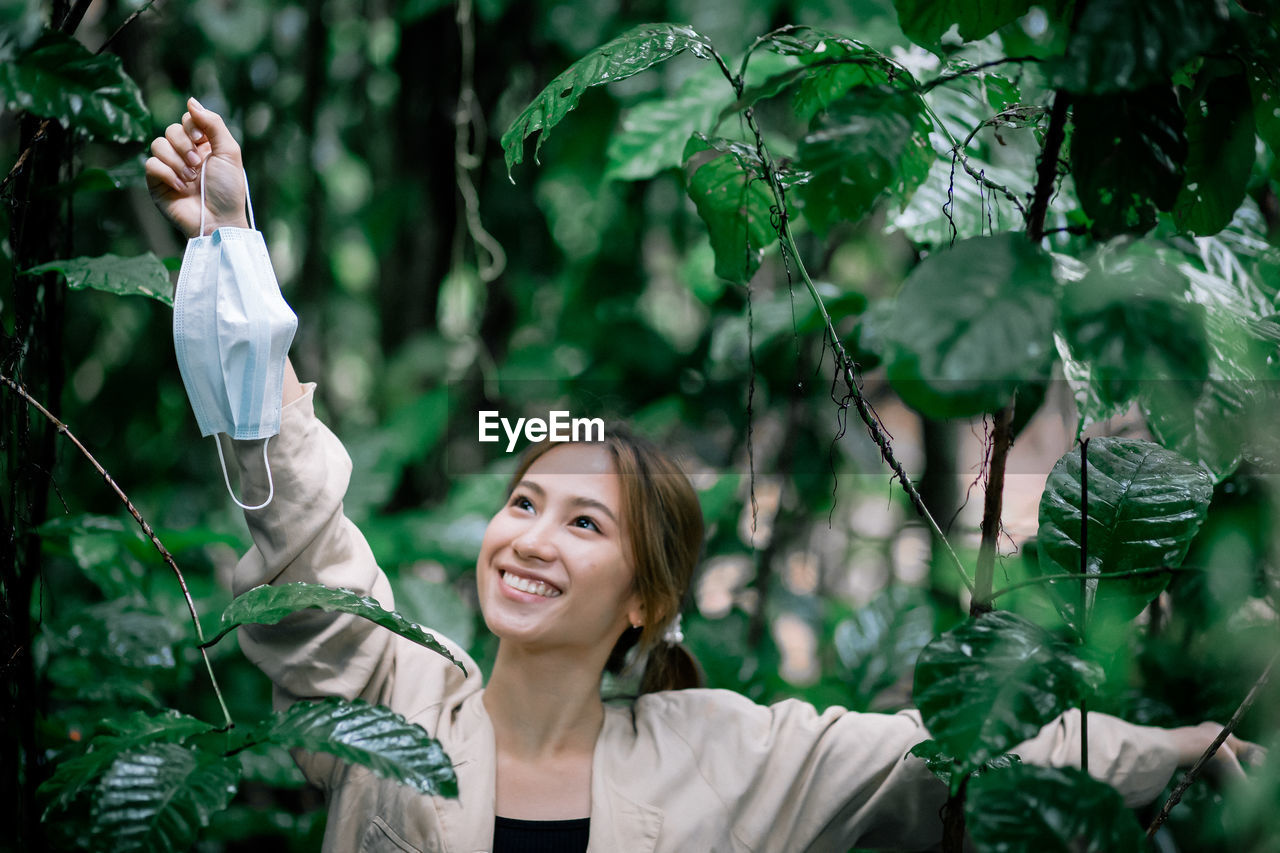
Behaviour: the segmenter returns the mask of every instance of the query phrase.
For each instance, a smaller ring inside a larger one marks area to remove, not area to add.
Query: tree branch
[[[1196,568],[1163,566],[1146,569],[1140,569],[1106,573],[1095,573],[1087,575],[1087,580],[1102,580],[1141,577],[1160,574],[1171,574],[1179,572],[1202,571]],[[1081,573],[1073,572],[1046,575],[1022,581],[997,590],[991,594],[990,601],[1021,588],[1059,580],[1081,580]]]
[[[208,657],[207,651],[203,648],[204,636],[194,603],[184,578],[174,559],[147,521],[142,517],[127,495],[104,468],[64,423],[30,395],[23,386],[7,376],[0,374],[0,381],[37,410],[84,455],[122,502],[177,578],[185,598],[198,640],[201,645],[200,651],[203,658],[225,719],[227,730],[234,726]]]
[[[1003,487],[1008,454],[1012,444],[1012,424],[1016,401],[1016,396],[995,415],[992,443],[985,494],[983,518],[981,524],[981,541],[975,575],[975,586],[970,606],[970,616],[975,617],[992,609],[991,604],[995,558],[1001,525]]]
[[[1269,679],[1271,671],[1280,657],[1280,651],[1276,651],[1272,656],[1264,670],[1230,719],[1205,751],[1183,777],[1148,828],[1146,836],[1149,840],[1167,819],[1172,809],[1180,800],[1182,796],[1216,752],[1232,733]]]
[[[1036,244],[1044,237],[1044,227],[1049,201],[1052,196],[1057,176],[1057,168],[1065,135],[1066,120],[1071,101],[1071,94],[1064,90],[1058,90],[1055,95],[1044,147],[1037,171],[1037,181],[1027,219],[1027,236]]]

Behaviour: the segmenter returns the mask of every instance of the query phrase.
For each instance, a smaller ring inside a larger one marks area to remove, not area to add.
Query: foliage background
[[[569,63],[635,23],[685,20],[731,57],[769,27],[799,22],[854,36],[930,79],[939,63],[905,37],[889,0],[735,3],[727,0],[565,3],[480,0],[460,25],[457,6],[433,1],[157,3],[120,34],[112,48],[143,93],[154,135],[180,116],[188,93],[227,116],[242,142],[256,210],[285,294],[302,320],[292,357],[357,464],[347,506],[393,579],[399,609],[490,658],[494,650],[475,611],[470,569],[486,516],[497,504],[508,459],[477,453],[473,425],[477,408],[536,414],[562,399],[577,413],[623,417],[682,451],[702,493],[712,536],[684,629],[711,682],[765,701],[796,695],[817,703],[889,710],[909,703],[913,657],[934,633],[961,621],[970,603],[865,437],[833,399],[832,368],[807,298],[791,294],[776,248],[747,287],[717,277],[713,251],[677,168],[623,181],[610,145],[654,96],[693,92],[689,109],[709,110],[703,64],[683,58],[585,95],[577,111],[509,181],[497,139],[519,110]],[[31,789],[113,713],[169,707],[217,720],[178,588],[112,496],[68,445],[57,445],[48,498],[23,508],[15,440],[8,443],[9,510],[42,529],[33,588],[9,586],[6,630],[7,732],[22,744],[25,770],[6,766],[5,799],[31,839],[58,834],[58,821],[39,827]],[[47,276],[39,297],[55,334],[34,340],[45,399],[90,447],[179,559],[202,614],[211,620],[228,603],[228,575],[248,536],[222,488],[213,449],[199,439],[173,359],[169,310],[149,299],[64,291]],[[1162,725],[1229,717],[1276,644],[1275,508],[1267,466],[1248,462],[1222,481],[1187,564],[1204,570],[1176,578],[1139,630],[1111,638],[1108,682],[1092,708]],[[902,405],[880,371],[888,298],[921,260],[959,239],[1022,227],[1009,200],[952,173],[950,156],[938,156],[909,206],[878,198],[864,218],[801,234],[801,252],[853,354],[865,365],[865,387],[937,519],[947,520],[965,565],[976,562],[980,487],[988,420],[921,418]],[[47,259],[154,252],[174,268],[183,246],[147,200],[140,147],[69,135],[58,141],[65,166],[36,188],[51,210],[47,224],[30,219],[31,196],[6,198],[3,313],[6,336],[21,328],[23,296],[12,265],[33,259],[15,226],[45,229]],[[245,849],[271,836],[290,849],[316,849],[324,820],[319,804],[280,749],[252,763],[234,803],[202,834],[201,849]],[[1078,420],[1070,388],[1058,380],[1014,447],[999,570],[1000,585],[1026,578],[1040,490],[1053,462],[1073,445]],[[1221,245],[1273,295],[1278,289],[1280,215],[1268,126],[1216,158],[1247,190]],[[1233,804],[1199,786],[1173,816],[1168,849],[1267,848],[1276,833],[1263,805],[1280,787],[1275,770]],[[1030,62],[932,102],[961,137],[1002,108],[993,90],[1012,80],[1025,103],[1048,104],[1050,81]],[[970,150],[1018,196],[1031,191],[1043,123],[982,129]],[[235,717],[255,720],[269,711],[268,683],[226,641],[213,656]],[[1049,50],[1063,37],[1031,15],[963,49],[968,62]],[[90,3],[76,37],[95,50],[138,4]],[[1240,731],[1255,740],[1271,739],[1280,696],[1269,687]],[[0,118],[0,163],[15,163],[31,135],[13,110]],[[0,24],[14,31],[67,9],[6,0]],[[1088,225],[1068,177],[1049,214],[1054,229]],[[1099,418],[1094,432],[1145,435],[1143,419],[1123,405]],[[1057,617],[1037,594],[1019,591],[1000,603],[1055,628]],[[1081,254],[1092,237],[1064,231],[1051,239],[1060,252]],[[761,121],[785,132],[785,106],[761,105]],[[1155,236],[1173,241],[1180,224],[1162,213]],[[462,75],[464,39],[475,39],[474,74]],[[479,220],[467,226],[467,195]]]

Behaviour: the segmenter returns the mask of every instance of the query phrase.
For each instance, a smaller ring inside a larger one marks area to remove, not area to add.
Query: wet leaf
[[[0,62],[0,105],[7,111],[26,111],[38,116],[53,118],[65,127],[82,131],[100,139],[123,143],[143,141],[149,134],[151,118],[138,87],[123,70],[120,58],[112,54],[94,55],[76,40],[59,32],[47,31],[14,61]]]
[[[343,589],[335,589],[311,583],[292,583],[280,585],[260,585],[238,596],[223,612],[218,631],[205,645],[213,645],[228,633],[243,624],[276,624],[294,612],[306,609],[318,609],[325,612],[340,612],[359,616],[440,654],[466,672],[465,668],[435,637],[397,613],[383,609],[375,599]]]
[[[1102,437],[1089,442],[1087,575],[1178,566],[1204,520],[1212,494],[1212,481],[1201,468],[1174,452],[1146,440]],[[1081,573],[1081,451],[1077,448],[1061,457],[1051,471],[1039,504],[1039,569],[1042,574]],[[1104,616],[1125,622],[1138,614],[1168,583],[1167,573],[1130,578],[1050,581],[1046,584],[1064,621],[1080,632],[1083,620]],[[1080,615],[1083,595],[1085,618]]]
[[[590,87],[622,80],[686,51],[701,59],[709,59],[713,54],[709,41],[688,26],[672,24],[647,24],[635,28],[590,52],[559,75],[518,115],[501,139],[508,172],[523,160],[524,138],[536,133],[535,158],[551,129],[575,108],[583,92]]]
[[[367,767],[380,777],[398,781],[421,793],[450,797],[457,797],[457,780],[451,763],[440,744],[420,726],[407,722],[404,717],[385,707],[359,701],[349,702],[332,697],[318,702],[302,702],[274,715],[272,720],[259,727],[260,736],[286,748],[331,754],[345,761]]]
[[[139,295],[148,297],[172,307],[173,298],[169,275],[163,264],[154,254],[148,252],[140,256],[124,257],[110,254],[49,262],[26,270],[25,274],[33,275],[56,271],[64,277],[69,287],[76,290],[90,288],[120,295]]]
[[[1255,124],[1246,75],[1236,75],[1214,79],[1201,97],[1187,105],[1186,133],[1188,146],[1185,180],[1172,209],[1175,221],[1182,232],[1198,235],[1214,234],[1226,227],[1244,199],[1254,157]]]
[[[912,271],[897,298],[892,320],[885,332],[889,339],[888,375],[892,384],[910,406],[931,417],[967,416],[997,410],[1007,404],[1020,385],[1046,380],[1053,360],[1052,340],[1056,292],[1049,256],[1030,243],[1023,234],[1011,233],[960,241],[954,248],[934,251]]]
[[[962,772],[972,770],[1037,734],[1041,728],[1101,681],[1101,669],[1078,658],[1074,648],[1060,641],[1041,628],[1010,612],[994,611],[968,621],[938,637],[923,650],[916,667],[914,697],[927,728],[942,750],[954,757]]]
[[[688,193],[708,230],[715,255],[715,273],[728,281],[743,282],[748,281],[758,268],[765,249],[777,239],[772,225],[771,214],[774,198],[752,149],[736,143],[696,135],[689,139],[683,153]]]
[[[172,743],[158,743],[124,753],[116,759],[99,784],[92,810],[94,834],[100,849],[154,853],[177,853],[190,849],[201,829],[208,826],[212,816],[228,806],[238,787],[240,775],[238,762],[234,759]]]

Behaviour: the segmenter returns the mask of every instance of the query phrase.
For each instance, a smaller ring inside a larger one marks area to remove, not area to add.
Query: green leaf
[[[900,28],[912,41],[937,53],[941,45],[942,36],[953,26],[957,26],[961,41],[975,41],[986,37],[1000,27],[1010,23],[1025,15],[1033,5],[1048,6],[1047,13],[1055,17],[1060,13],[1057,7],[1064,5],[1061,1],[1046,3],[1033,0],[984,0],[978,3],[971,0],[894,0]]]
[[[981,775],[970,783],[965,808],[967,829],[978,849],[998,853],[1122,853],[1144,850],[1144,833],[1116,790],[1075,768],[1052,768],[1018,763],[1006,769]]]
[[[1226,77],[1218,77],[1209,84],[1202,97],[1188,103],[1186,125],[1188,149],[1185,180],[1173,206],[1173,216],[1181,232],[1199,235],[1214,234],[1226,227],[1244,199],[1254,158],[1255,126],[1247,78],[1242,73]]]
[[[866,88],[877,88],[914,94],[917,88],[915,80],[909,72],[872,47],[855,40],[815,30],[804,32],[803,51],[795,53],[807,70],[796,92],[794,107],[797,115],[806,119],[811,119],[851,92]]]
[[[512,168],[522,162],[525,138],[540,131],[535,147],[535,160],[552,127],[559,123],[576,105],[587,88],[624,79],[686,51],[701,59],[710,59],[714,54],[710,42],[688,26],[669,24],[646,24],[635,28],[592,51],[554,79],[516,118],[501,139],[509,177]]]
[[[172,290],[168,272],[161,261],[151,251],[135,257],[124,257],[108,254],[97,257],[83,257],[49,262],[26,270],[25,274],[31,275],[53,272],[61,274],[72,289],[79,290],[90,288],[120,295],[139,295],[149,297],[171,307],[173,303]]]
[[[623,113],[620,129],[611,136],[606,151],[605,179],[638,180],[649,178],[663,170],[682,166],[684,148],[692,133],[712,128],[718,114],[733,99],[733,92],[716,68],[708,67],[691,76],[673,96],[644,102]]]
[[[957,781],[955,773],[957,766],[955,759],[945,751],[938,741],[930,739],[914,745],[908,754],[922,759],[931,772],[955,793],[953,783]],[[981,775],[989,771],[1002,769],[1022,763],[1020,757],[1012,754],[1002,754],[992,758],[972,772],[976,775]]]
[[[1166,82],[1182,65],[1208,48],[1223,27],[1225,4],[1207,0],[1127,0],[1122,3],[1098,2],[1084,4],[1063,57],[1051,69],[1052,86],[1077,92],[1097,94],[1137,90]]]
[[[1246,214],[1217,236],[1195,239],[1196,259],[1175,251],[1166,251],[1163,258],[1189,280],[1191,299],[1205,310],[1205,326],[1209,348],[1209,381],[1188,386],[1180,383],[1151,383],[1144,387],[1140,401],[1149,426],[1159,442],[1196,462],[1219,481],[1231,473],[1246,454],[1273,457],[1274,423],[1278,415],[1276,345],[1267,330],[1274,328],[1272,298],[1266,288],[1266,277],[1274,274],[1275,252],[1248,227]]]
[[[1156,225],[1156,209],[1170,211],[1177,197],[1187,153],[1183,113],[1171,89],[1165,86],[1130,94],[1078,98],[1074,110],[1074,129],[1071,145],[1071,167],[1081,205],[1092,221],[1092,233],[1101,240],[1122,233],[1144,233]]]
[[[733,282],[744,282],[750,279],[760,264],[764,249],[776,239],[771,219],[774,197],[762,172],[763,167],[752,148],[724,140],[707,138],[697,134],[689,139],[683,153],[687,190],[700,217],[707,226],[715,256],[715,271],[718,276]]]
[[[270,722],[260,726],[261,736],[276,744],[289,748],[331,754],[345,761],[367,767],[379,776],[400,782],[421,793],[449,797],[457,797],[457,779],[449,759],[438,742],[420,726],[407,722],[405,718],[385,707],[359,701],[349,702],[331,697],[318,702],[301,702],[275,714]]]
[[[38,116],[53,118],[65,127],[83,131],[97,138],[122,143],[142,141],[150,135],[150,116],[137,85],[123,72],[120,57],[110,54],[94,55],[76,40],[59,32],[47,31],[14,62],[0,62],[0,103],[4,110],[26,111]]]
[[[795,167],[809,174],[809,179],[795,190],[806,219],[816,230],[825,231],[840,221],[858,221],[885,197],[894,199],[903,207],[927,176],[935,157],[928,139],[932,124],[924,112],[922,100],[913,92],[897,92],[887,88],[862,88],[837,101],[814,118],[809,131],[797,148]]]
[[[344,589],[335,589],[311,583],[291,583],[279,585],[260,585],[238,596],[223,612],[217,634],[206,642],[205,646],[213,645],[228,633],[243,624],[275,624],[296,611],[307,609],[318,609],[325,612],[340,612],[359,616],[442,655],[465,673],[465,667],[435,637],[397,613],[383,609],[375,599]]]
[[[1088,448],[1088,538],[1085,571],[1088,575],[1178,566],[1206,515],[1214,487],[1208,475],[1192,462],[1149,441],[1105,437],[1091,439]],[[1039,569],[1042,574],[1081,573],[1081,451],[1076,448],[1059,459],[1050,473],[1041,497],[1039,513]],[[1081,600],[1084,596],[1084,619],[1095,619],[1094,612],[1125,622],[1143,609],[1168,582],[1167,573],[1146,576],[1086,581],[1060,580],[1047,583],[1061,617],[1077,631],[1082,631]]]
[[[53,812],[65,809],[83,791],[92,786],[122,754],[153,743],[180,743],[192,736],[212,731],[214,726],[174,710],[167,710],[156,716],[137,711],[125,717],[104,720],[100,726],[100,733],[91,739],[83,753],[58,762],[52,776],[39,787],[40,796],[51,798],[45,812],[46,819]]]
[[[858,707],[866,708],[874,697],[913,669],[918,653],[928,644],[933,634],[933,614],[920,591],[911,587],[896,586],[879,595],[867,606],[860,608],[836,627],[833,637],[835,649],[842,664],[849,672],[848,681],[854,693]]]
[[[1062,329],[1071,354],[1083,367],[1083,376],[1072,377],[1088,382],[1099,406],[1109,409],[1130,402],[1147,383],[1175,381],[1188,386],[1208,378],[1208,347],[1204,326],[1204,310],[1187,299],[1187,281],[1174,269],[1140,243],[1126,251],[1101,251],[1084,278],[1066,287],[1062,307]]]
[[[1007,612],[994,611],[968,621],[935,639],[922,652],[916,667],[914,697],[928,731],[947,753],[954,756],[963,773],[970,771],[1037,734],[1042,727],[1080,699],[1087,688],[1096,687],[1102,676],[1099,668],[1078,658],[1074,649],[1023,618]]]
[[[1006,405],[1020,385],[1047,380],[1053,357],[1052,336],[1056,305],[1056,290],[1049,256],[1017,232],[960,241],[954,248],[934,251],[911,272],[897,298],[886,334],[889,348],[888,375],[895,389],[910,406],[931,417],[967,416],[997,410]]]
[[[240,772],[237,760],[172,743],[160,743],[123,753],[112,765],[99,784],[92,811],[94,832],[101,849],[109,849],[123,853],[130,851],[177,853],[190,849],[201,829],[208,826],[212,816],[228,806],[238,787]]]

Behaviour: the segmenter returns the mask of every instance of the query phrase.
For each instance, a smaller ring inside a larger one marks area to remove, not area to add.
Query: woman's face
[[[476,569],[481,608],[487,625],[500,639],[541,649],[577,650],[604,658],[627,625],[642,622],[643,610],[633,586],[634,574],[621,521],[621,488],[608,450],[595,444],[566,444],[544,453],[531,465],[486,529]]]

